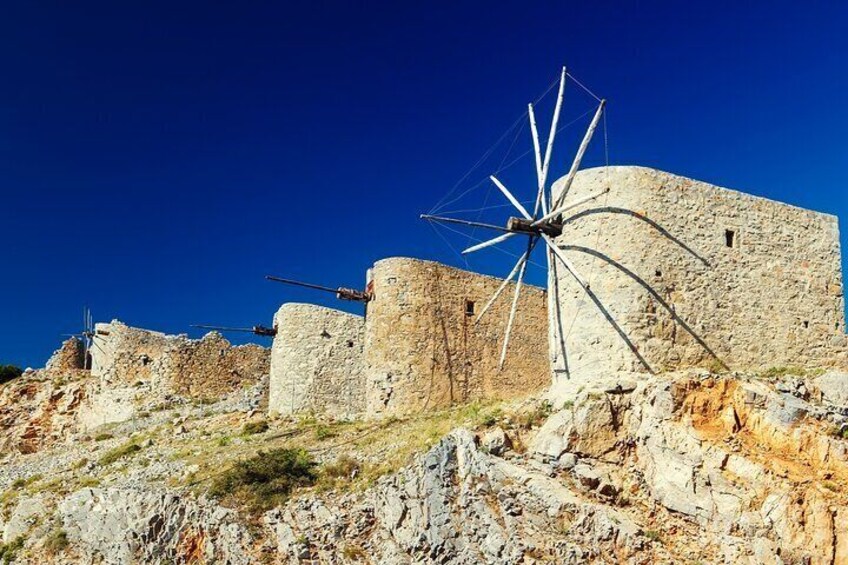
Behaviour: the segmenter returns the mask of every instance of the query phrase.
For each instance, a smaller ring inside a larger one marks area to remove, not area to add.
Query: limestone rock
[[[512,441],[502,428],[496,427],[484,434],[481,440],[481,446],[489,453],[500,456],[507,450],[512,448]]]
[[[184,498],[174,493],[133,488],[86,488],[72,494],[60,502],[58,510],[70,542],[80,549],[87,563],[99,563],[119,565],[130,563],[216,562],[234,565],[250,563],[249,552],[250,536],[232,511]]]

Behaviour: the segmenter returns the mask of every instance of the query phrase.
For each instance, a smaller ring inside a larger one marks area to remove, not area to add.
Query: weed
[[[142,450],[141,446],[133,441],[130,442],[115,448],[109,451],[99,459],[98,463],[103,466],[109,465],[119,460],[133,455]]]
[[[342,553],[343,557],[348,561],[367,561],[367,555],[365,551],[361,546],[354,544],[348,544],[343,548]]]
[[[306,450],[281,448],[265,452],[260,452],[252,458],[236,462],[232,467],[217,477],[211,485],[209,494],[218,498],[229,498],[246,506],[250,511],[259,512],[266,511],[282,503],[295,488],[313,485],[318,477],[315,471],[316,464]]]
[[[535,406],[531,411],[520,414],[517,419],[518,425],[526,429],[530,429],[539,425],[545,421],[551,414],[553,410],[553,407],[550,402],[545,401]]]
[[[93,488],[98,486],[102,483],[98,478],[89,476],[79,478],[78,484],[80,488]]]
[[[574,404],[574,400],[570,399],[565,401],[562,406],[562,409],[565,410],[573,408]]]
[[[88,465],[89,461],[87,458],[82,458],[72,465],[72,470],[77,470],[82,468]]]
[[[655,530],[644,530],[643,535],[649,540],[653,542],[662,543],[662,537],[659,531]]]
[[[315,439],[320,441],[334,437],[338,434],[328,426],[324,424],[316,424],[314,431]]]
[[[219,438],[218,439],[216,443],[219,447],[224,447],[228,446],[232,442],[232,438],[229,436],[223,436]]]
[[[112,439],[114,438],[113,434],[109,433],[98,433],[94,438],[94,440],[98,442],[107,440]]]

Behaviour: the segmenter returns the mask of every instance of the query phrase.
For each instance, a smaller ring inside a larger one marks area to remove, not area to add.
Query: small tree
[[[22,368],[12,365],[0,365],[0,384],[2,384],[20,376],[23,372]]]

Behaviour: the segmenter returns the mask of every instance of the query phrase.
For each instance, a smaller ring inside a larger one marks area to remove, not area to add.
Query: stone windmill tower
[[[502,368],[508,352],[510,336],[528,263],[535,247],[540,243],[544,246],[547,266],[549,327],[551,366],[554,373],[568,372],[563,332],[562,314],[558,299],[559,274],[564,271],[602,309],[604,308],[591,289],[589,281],[575,266],[555,242],[563,234],[563,225],[568,219],[568,214],[581,206],[604,196],[610,191],[609,186],[577,199],[568,199],[569,190],[576,176],[587,149],[604,115],[606,101],[595,97],[598,105],[571,164],[568,174],[558,182],[556,195],[549,180],[550,165],[561,112],[568,71],[563,67],[560,77],[558,93],[544,153],[542,153],[533,103],[528,104],[528,116],[534,152],[537,187],[532,213],[494,174],[490,179],[519,215],[509,217],[503,227],[495,225],[427,214],[421,218],[433,221],[473,226],[500,232],[500,235],[467,248],[461,253],[468,254],[494,246],[516,237],[525,237],[527,242],[525,250],[503,282],[477,316],[477,321],[482,318],[511,282],[515,280],[510,314],[506,325],[499,364]],[[610,316],[609,322],[626,341],[627,337]],[[639,351],[633,346],[634,355],[639,356]]]

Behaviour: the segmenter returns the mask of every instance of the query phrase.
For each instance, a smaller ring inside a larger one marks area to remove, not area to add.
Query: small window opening
[[[354,342],[351,340],[347,340],[347,347],[352,348],[354,346]]]
[[[662,273],[660,269],[656,269],[655,271],[655,275],[657,278],[661,278],[662,277]]]
[[[804,328],[809,328],[809,321],[805,320],[803,323]]]
[[[332,336],[325,329],[321,332],[320,336],[324,338],[328,338]]]
[[[465,314],[466,316],[470,316],[474,315],[475,304],[474,301],[469,300],[465,300]]]
[[[732,230],[726,230],[725,233],[725,239],[726,245],[729,249],[734,247],[735,239],[735,232]]]

